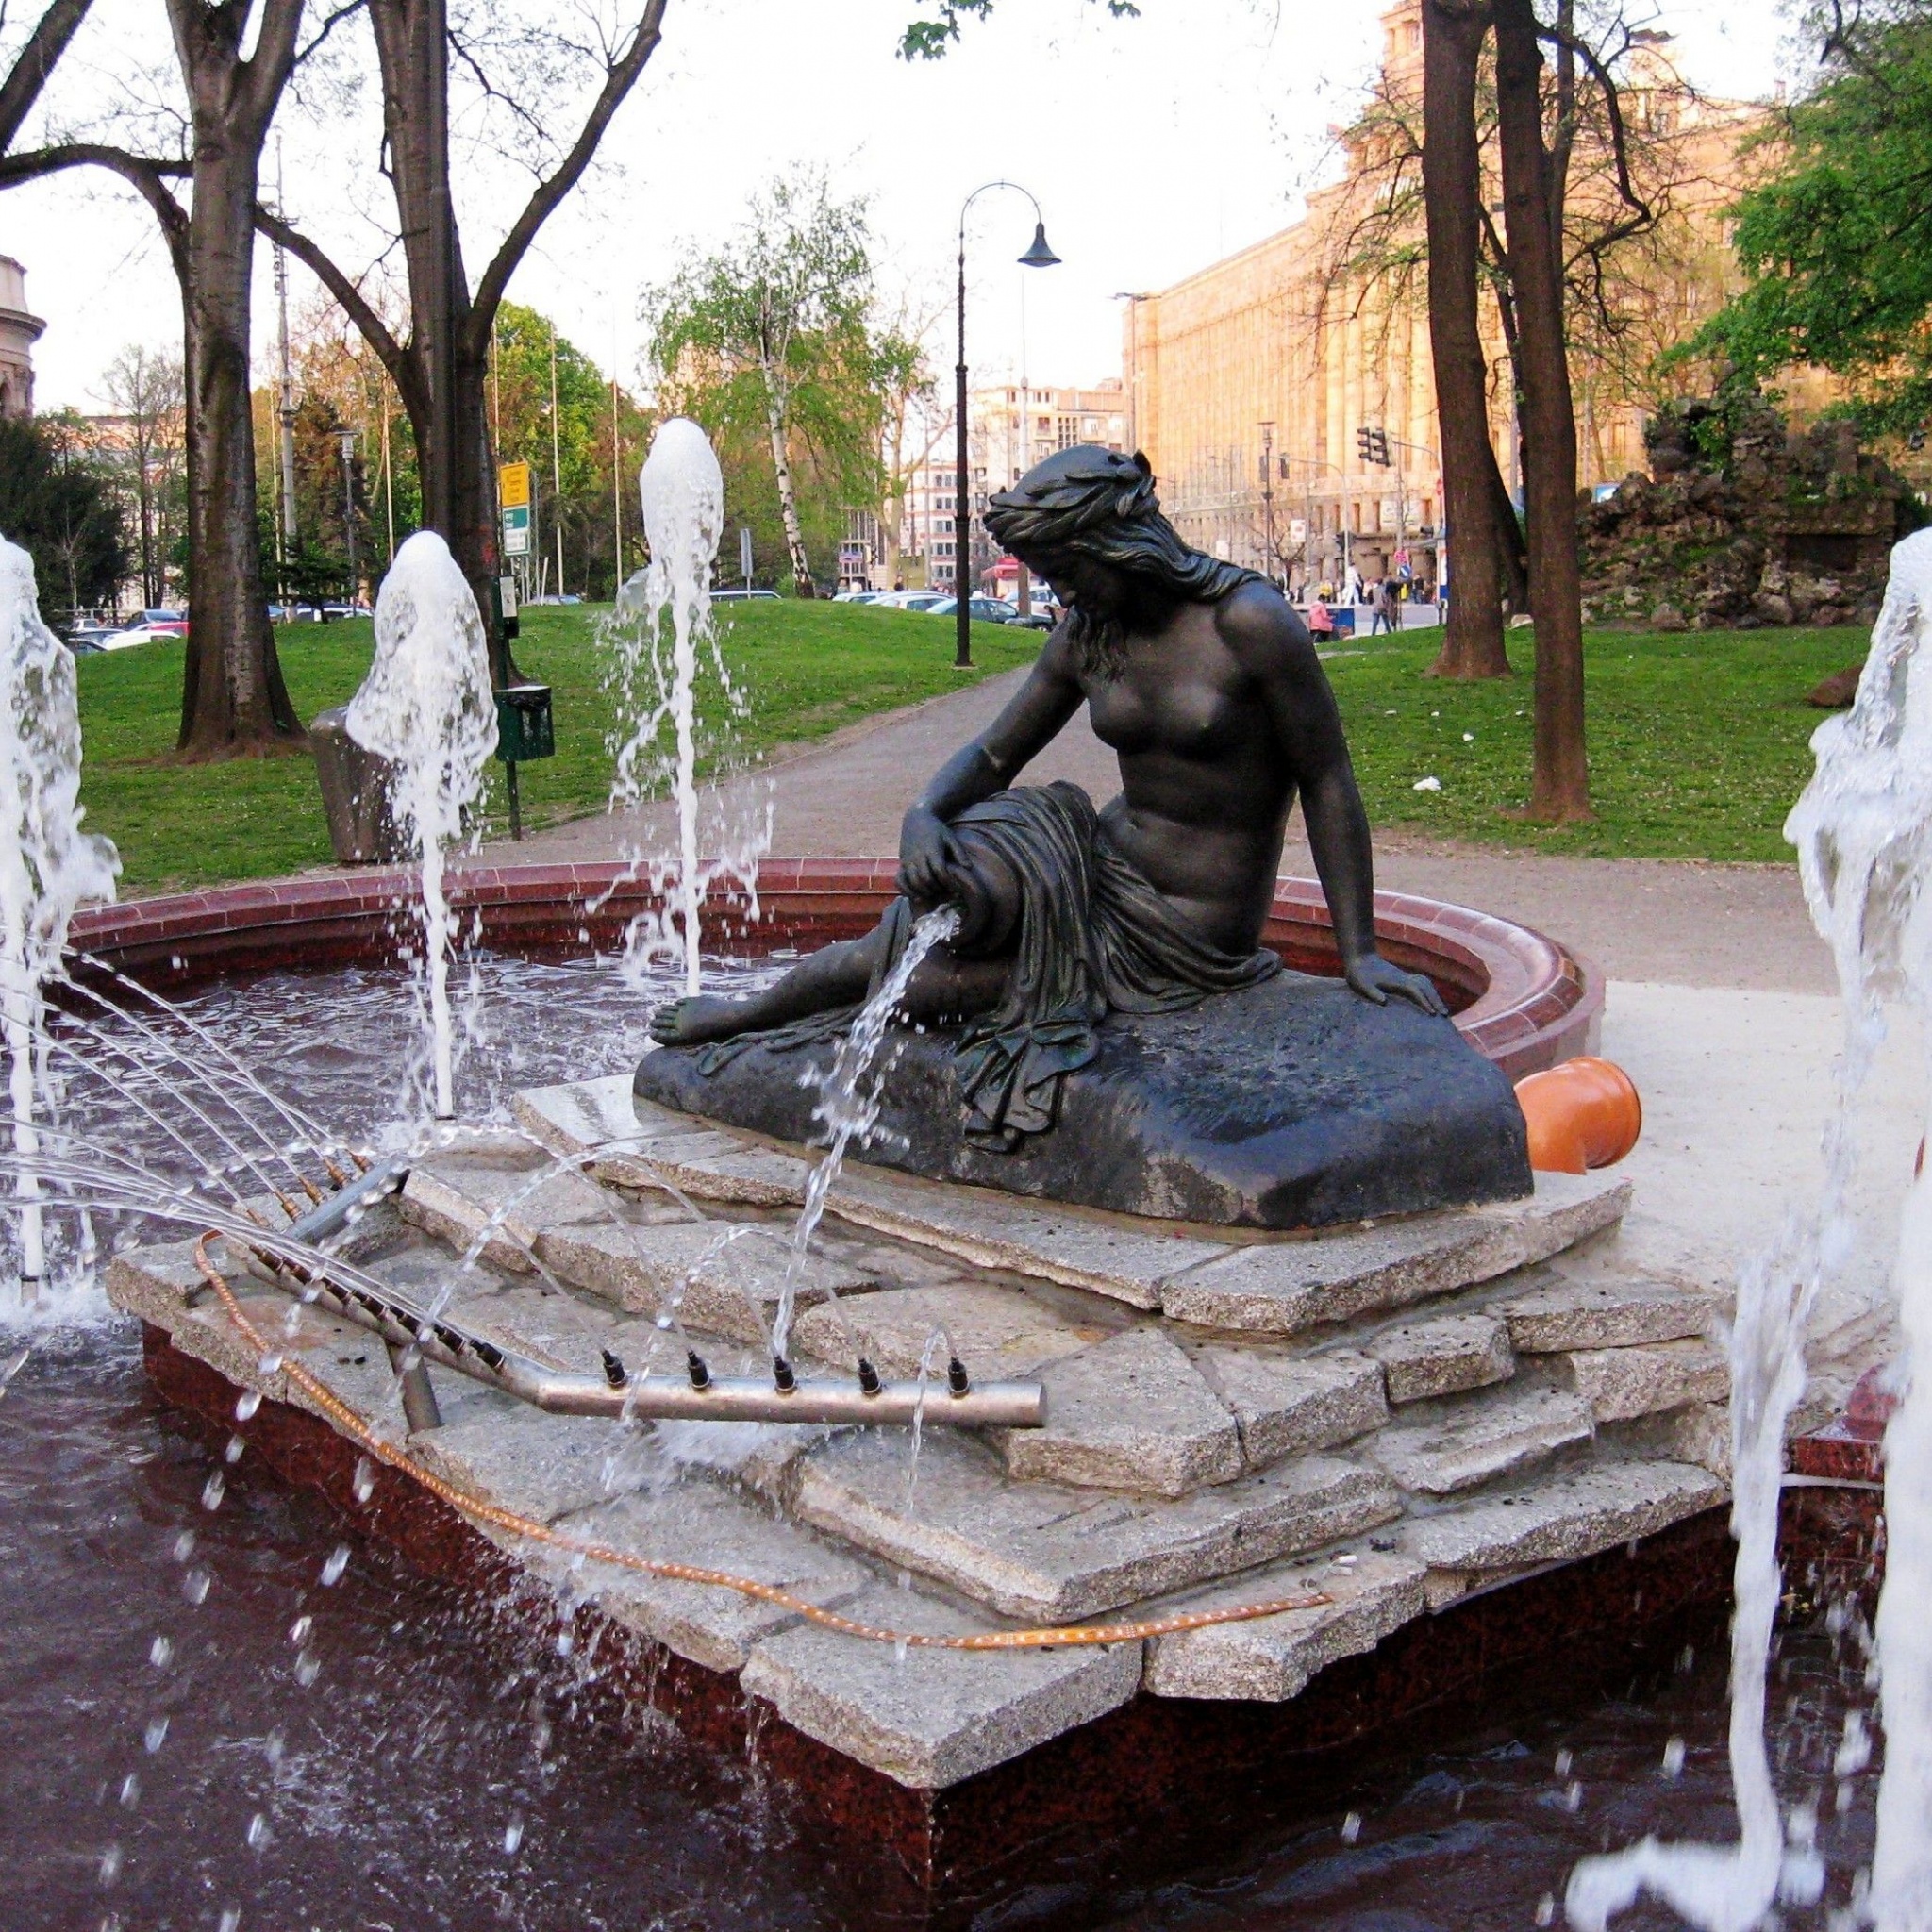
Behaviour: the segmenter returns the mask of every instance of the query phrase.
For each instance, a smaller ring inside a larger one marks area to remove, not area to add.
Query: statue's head
[[[1148,458],[1091,445],[1075,445],[1057,452],[1030,469],[1013,487],[990,497],[986,527],[1005,548],[1050,583],[1068,609],[1074,638],[1093,668],[1107,675],[1119,669],[1124,621],[1135,606],[1150,597],[1168,602],[1216,602],[1256,575],[1188,545],[1161,512]]]

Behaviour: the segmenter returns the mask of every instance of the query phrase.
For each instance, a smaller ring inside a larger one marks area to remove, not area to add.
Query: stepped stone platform
[[[504,1531],[460,1531],[495,1570],[554,1591],[557,1616],[768,1712],[842,1765],[916,1797],[929,1826],[945,1793],[969,1809],[995,1770],[1068,1764],[1074,1739],[1153,1723],[1155,1707],[1285,1707],[1312,1696],[1345,1662],[1428,1651],[1433,1619],[1500,1616],[1488,1600],[1506,1585],[1531,1593],[1689,1535],[1722,1585],[1725,1365],[1710,1337],[1724,1307],[1695,1286],[1629,1273],[1615,1240],[1631,1191],[1617,1175],[1538,1175],[1532,1197],[1293,1237],[1137,1220],[849,1166],[798,1287],[793,1358],[849,1373],[854,1340],[888,1374],[912,1374],[938,1332],[977,1377],[1037,1376],[1047,1391],[1044,1428],[982,1433],[891,1430],[715,1424],[640,1424],[553,1417],[438,1369],[441,1426],[410,1434],[381,1342],[280,1293],[231,1269],[250,1319],[383,1437],[466,1492],[602,1543],[751,1576],[858,1619],[908,1631],[1120,1622],[1316,1592],[1324,1602],[1264,1619],[1087,1648],[962,1654],[867,1643],[726,1591],[567,1559]],[[625,1075],[521,1093],[512,1128],[460,1133],[416,1161],[402,1191],[343,1238],[358,1265],[401,1286],[435,1287],[452,1316],[546,1363],[592,1371],[608,1347],[637,1372],[680,1374],[687,1336],[720,1374],[759,1374],[809,1153],[637,1103]],[[210,1413],[248,1388],[278,1428],[333,1441],[282,1366],[245,1344],[177,1243],[117,1257],[108,1292],[148,1325],[151,1356]],[[417,1523],[432,1506],[406,1485],[390,1520]]]

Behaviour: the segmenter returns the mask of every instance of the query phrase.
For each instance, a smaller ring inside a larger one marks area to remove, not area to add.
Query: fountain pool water
[[[79,902],[113,898],[119,861],[109,841],[82,832],[78,796],[82,751],[74,658],[40,618],[32,560],[25,551],[0,538],[0,997],[8,1063],[8,1094],[15,1153],[29,1162],[40,1149],[35,1108],[44,1078],[39,1046],[45,981],[58,974],[70,920]],[[19,1291],[23,1304],[35,1298],[47,1267],[40,1183],[29,1168],[18,1175]]]
[[[659,425],[639,478],[642,514],[651,552],[650,566],[624,585],[602,634],[614,655],[613,687],[621,721],[610,741],[615,758],[611,808],[634,808],[663,778],[670,781],[675,814],[675,855],[652,865],[652,885],[665,896],[663,911],[637,923],[629,948],[640,961],[667,956],[681,958],[686,993],[698,992],[702,974],[701,910],[710,885],[724,878],[742,885],[756,917],[757,867],[770,838],[770,803],[748,795],[730,810],[714,788],[708,815],[696,779],[701,740],[696,693],[702,675],[715,683],[724,715],[710,722],[715,733],[742,714],[745,701],[726,667],[711,613],[710,576],[724,522],[724,485],[716,456],[700,425],[677,416]],[[655,749],[667,721],[673,736],[668,758]],[[701,846],[708,834],[717,856],[701,860]],[[671,650],[665,655],[662,621],[671,617]]]
[[[390,804],[399,825],[417,847],[421,864],[423,957],[431,1038],[433,1105],[438,1119],[454,1118],[454,1024],[449,995],[449,965],[454,935],[444,883],[447,854],[464,836],[464,816],[477,797],[498,733],[484,628],[469,586],[441,536],[424,530],[404,542],[384,578],[375,614],[375,652],[370,674],[349,707],[347,728],[357,742],[393,764]]]

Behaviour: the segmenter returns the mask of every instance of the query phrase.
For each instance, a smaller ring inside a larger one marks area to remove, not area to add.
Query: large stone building
[[[12,258],[0,257],[0,417],[25,417],[33,414],[33,372],[32,348],[46,325],[27,309],[24,266]]]
[[[1124,320],[1124,361],[1133,440],[1153,460],[1165,508],[1190,541],[1212,553],[1296,580],[1339,576],[1345,557],[1371,578],[1393,569],[1405,551],[1418,579],[1433,577],[1442,521],[1439,446],[1420,242],[1421,0],[1403,0],[1383,14],[1383,73],[1358,122],[1340,135],[1347,164],[1341,179],[1313,193],[1302,221],[1164,291],[1129,298]],[[1638,35],[1622,98],[1648,192],[1667,212],[1651,234],[1627,248],[1612,294],[1621,331],[1579,329],[1573,356],[1583,483],[1615,480],[1642,463],[1645,381],[1653,357],[1716,307],[1734,282],[1723,212],[1739,189],[1739,141],[1756,117],[1751,110],[1696,97],[1671,67],[1664,35]],[[1498,316],[1487,304],[1491,343],[1491,429],[1505,480],[1517,484],[1510,384]],[[1611,192],[1609,168],[1579,148],[1571,192],[1580,224]]]

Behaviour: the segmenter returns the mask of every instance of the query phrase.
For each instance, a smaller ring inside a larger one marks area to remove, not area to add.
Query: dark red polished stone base
[[[751,1750],[854,1901],[852,1923],[955,1926],[1030,1886],[1043,1902],[1064,1892],[1070,1918],[1093,1881],[1170,1874],[1254,1828],[1257,1803],[1287,1812],[1325,1809],[1368,1759],[1414,1753],[1528,1708],[1547,1709],[1614,1691],[1666,1666],[1683,1645],[1720,1639],[1728,1608],[1731,1552],[1723,1511],[1710,1511],[1650,1539],[1484,1591],[1399,1631],[1371,1654],[1334,1664],[1287,1706],[1146,1698],[945,1791],[908,1790],[791,1728],[725,1676],[695,1666],[582,1611],[575,1620],[576,1657],[596,1667],[600,1717],[621,1729],[645,1707],[666,1714],[691,1739],[734,1757]],[[546,1595],[519,1588],[517,1568],[449,1509],[395,1472],[379,1469],[366,1503],[353,1493],[358,1451],[314,1416],[266,1402],[241,1429],[256,1456],[284,1480],[321,1491],[344,1516],[429,1571],[466,1583],[538,1639],[555,1640],[558,1615]],[[227,1435],[234,1430],[235,1388],[150,1327],[145,1330],[147,1371],[162,1395]]]

